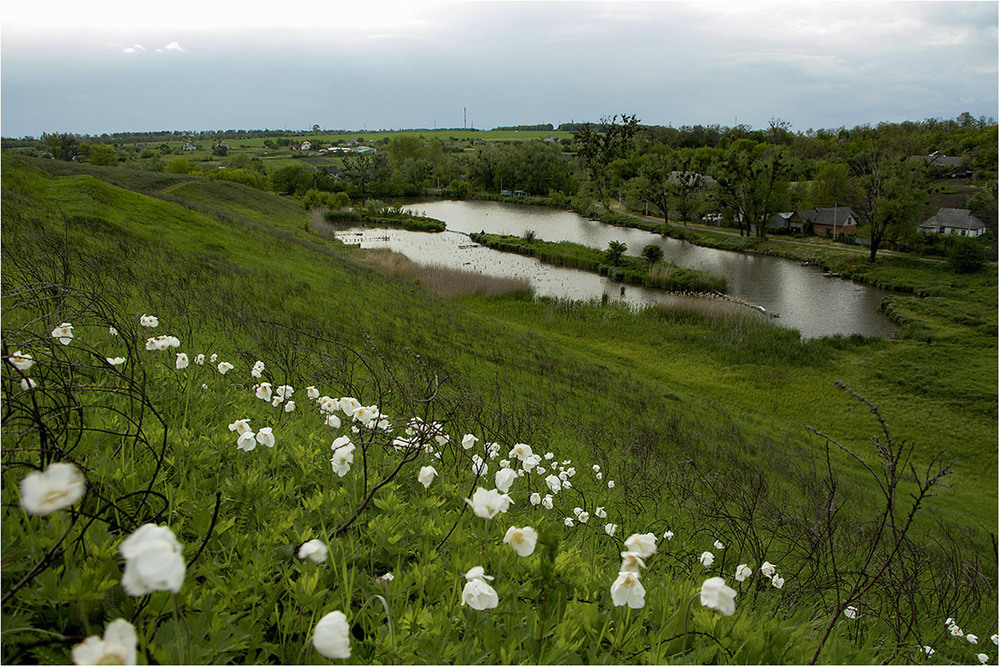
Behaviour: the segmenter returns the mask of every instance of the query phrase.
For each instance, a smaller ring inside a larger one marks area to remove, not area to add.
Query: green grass
[[[868,440],[879,428],[865,408],[832,386],[839,379],[880,406],[895,436],[914,442],[913,462],[921,471],[941,449],[957,471],[917,521],[913,557],[933,559],[907,576],[924,595],[912,613],[943,661],[968,662],[972,653],[941,628],[947,614],[984,639],[995,630],[996,566],[988,557],[996,515],[996,344],[977,319],[997,297],[984,276],[958,285],[978,296],[894,297],[933,337],[892,341],[842,337],[802,342],[796,333],[753,318],[657,308],[641,311],[513,297],[445,299],[363,265],[353,249],[312,234],[300,203],[228,182],[3,157],[3,333],[5,347],[35,352],[39,393],[23,394],[9,365],[4,363],[3,588],[11,591],[78,517],[52,563],[3,604],[4,662],[68,662],[69,648],[119,615],[136,620],[143,661],[166,663],[311,663],[324,660],[306,648],[315,622],[325,612],[342,608],[354,626],[352,662],[591,662],[806,663],[833,611],[829,542],[844,573],[859,565],[878,499],[862,468],[834,449],[832,461],[843,509],[832,537],[809,551],[827,484],[825,447],[810,425],[872,460]],[[354,437],[371,445],[344,479],[329,470],[331,430],[304,396],[306,386],[380,406],[395,421],[417,416],[440,421],[452,438],[440,461],[423,454],[378,491],[356,525],[335,536],[369,489],[397,466],[401,455],[379,433]],[[550,513],[527,501],[540,476],[515,481],[513,509],[489,525],[462,509],[475,482],[461,440],[466,432],[508,448],[519,441],[573,463],[577,473]],[[50,416],[56,457],[74,460],[86,471],[91,491],[76,510],[29,518],[19,509],[18,484],[43,447],[31,425],[33,397],[44,405],[71,398],[78,420]],[[174,620],[168,593],[130,599],[121,589],[117,544],[143,520],[172,526],[191,560]],[[913,636],[895,643],[905,596],[887,580],[862,597],[859,624],[838,623],[819,662],[912,662]],[[671,528],[677,535],[648,563],[646,607],[626,613],[608,597],[625,535]],[[687,639],[680,641],[687,602],[709,573],[730,579],[737,563],[776,562],[789,581],[780,593],[757,576],[741,586],[736,617],[720,617],[694,602]],[[175,371],[171,353],[145,351],[142,313],[154,313],[189,355],[215,353],[236,367],[223,377],[209,365]],[[495,612],[474,612],[457,604],[463,573],[485,565],[502,600]],[[265,380],[296,386],[297,411],[288,414],[254,398],[249,368],[258,358],[266,363]],[[274,427],[277,446],[241,453],[226,425],[243,416]],[[499,541],[508,526],[527,524],[548,535],[534,556],[520,560]],[[331,545],[331,560],[318,566],[294,558],[295,546],[317,536]],[[76,339],[64,349],[47,332],[61,321],[74,322]],[[728,545],[708,571],[696,560],[717,538]],[[441,474],[427,491],[416,482],[416,468],[433,462]],[[577,504],[591,512],[590,523],[568,529],[561,523]],[[620,532],[611,540],[594,512],[603,505]],[[111,355],[128,356],[122,377],[101,361]],[[397,577],[387,588],[374,579],[390,569]]]

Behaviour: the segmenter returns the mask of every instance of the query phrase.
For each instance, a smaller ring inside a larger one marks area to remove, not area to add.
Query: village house
[[[972,214],[970,210],[953,208],[940,208],[937,213],[919,226],[920,232],[971,237],[978,237],[985,233],[986,225]]]
[[[805,211],[796,211],[794,215],[789,218],[789,226],[791,230],[807,231],[811,228],[813,234],[820,236],[831,236],[835,238],[842,236],[855,236],[858,224],[858,218],[854,211],[849,207],[813,208]]]
[[[182,147],[182,150],[189,151],[193,151],[197,150],[197,148],[193,142],[189,141],[185,141],[185,142]]]

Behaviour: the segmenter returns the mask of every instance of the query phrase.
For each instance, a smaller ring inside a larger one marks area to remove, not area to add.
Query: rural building
[[[311,149],[311,142],[305,141],[300,144],[292,144],[292,150],[302,150],[307,151]]]
[[[194,144],[194,143],[190,141],[186,141],[182,146],[182,150],[189,151],[193,151],[197,150],[197,148]]]
[[[919,226],[920,232],[959,236],[976,237],[981,236],[986,230],[986,225],[967,209],[947,208],[940,208],[937,213]]]
[[[947,156],[937,151],[927,156],[920,156],[931,171],[954,178],[971,176],[973,174],[969,168],[970,159],[965,157]]]
[[[835,238],[839,236],[855,236],[857,229],[858,221],[857,216],[850,207],[813,208],[805,211],[798,211],[789,220],[790,227],[793,223],[797,225],[801,219],[804,229],[808,230],[810,226],[814,234],[818,236],[831,236]]]
[[[769,231],[784,232],[791,233],[790,219],[795,216],[795,212],[782,212],[773,214],[767,219],[766,228]],[[801,233],[801,227],[797,230]]]

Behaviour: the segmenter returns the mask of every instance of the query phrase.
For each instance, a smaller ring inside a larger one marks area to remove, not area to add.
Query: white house
[[[985,233],[986,225],[972,214],[970,210],[951,208],[940,208],[937,213],[919,226],[919,230],[926,233],[935,233],[945,235],[953,235],[971,237],[978,237]]]

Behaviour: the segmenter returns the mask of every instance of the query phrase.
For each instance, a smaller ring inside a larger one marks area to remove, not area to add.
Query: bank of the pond
[[[396,214],[380,214],[372,215],[356,211],[325,211],[322,216],[324,220],[336,226],[346,227],[360,224],[381,227],[390,227],[421,232],[443,232],[446,228],[445,222],[429,217],[404,213]]]
[[[608,263],[604,252],[579,244],[565,241],[552,242],[509,235],[475,233],[470,235],[471,239],[494,250],[534,257],[547,264],[576,268],[597,273],[616,281],[648,287],[675,291],[712,292],[725,290],[726,282],[724,278],[705,271],[680,267],[672,263],[659,262],[652,264],[644,258],[622,255],[615,264]]]

